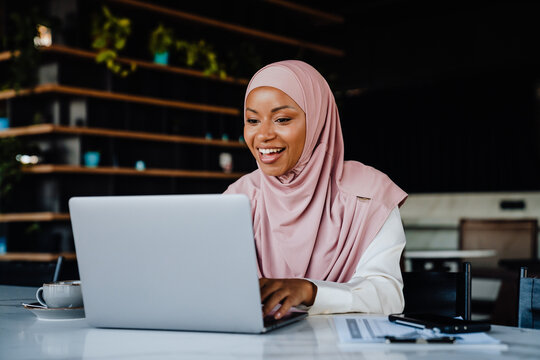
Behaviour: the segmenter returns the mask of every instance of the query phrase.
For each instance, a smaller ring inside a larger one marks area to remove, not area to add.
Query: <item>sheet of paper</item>
[[[334,320],[337,331],[341,342],[376,342],[385,343],[385,336],[390,336],[403,337],[416,334],[416,330],[413,328],[409,328],[402,326],[397,326],[391,322],[385,317],[376,317],[349,316],[345,317],[335,317]]]
[[[388,344],[393,347],[397,345],[408,347],[414,346],[417,347],[435,347],[440,350],[443,347],[455,348],[458,345],[467,345],[466,347],[492,348],[502,350],[508,348],[498,340],[490,336],[486,332],[478,333],[448,334],[438,333],[428,329],[419,329],[390,322],[386,316],[347,315],[334,317],[335,326],[340,342],[346,344],[386,344],[385,336],[403,337],[412,338],[422,338],[426,339],[443,336],[452,336],[456,338],[455,344],[416,344],[412,343],[408,344]]]

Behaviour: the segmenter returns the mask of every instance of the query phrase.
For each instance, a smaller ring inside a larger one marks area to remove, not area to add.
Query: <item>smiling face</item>
[[[306,134],[306,120],[305,113],[295,101],[282,91],[272,87],[257,87],[247,95],[244,130],[244,137],[249,148],[258,163],[260,168],[268,176],[280,176],[285,174],[295,166],[301,156],[304,146]]]

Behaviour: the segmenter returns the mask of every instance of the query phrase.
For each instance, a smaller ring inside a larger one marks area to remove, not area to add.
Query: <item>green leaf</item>
[[[95,38],[92,44],[92,47],[95,49],[100,49],[106,46],[106,41],[104,37],[102,36],[98,36],[100,37]]]
[[[103,13],[104,15],[109,18],[113,16],[112,15],[109,9],[107,8],[109,7],[104,6],[102,7]]]
[[[118,25],[124,28],[129,28],[130,26],[130,20],[127,18],[126,18],[119,19],[118,24]]]
[[[119,50],[123,49],[125,47],[126,43],[126,39],[124,38],[119,38],[121,39],[117,39],[115,43],[115,48]]]
[[[99,52],[96,56],[96,62],[100,63],[106,61],[112,61],[112,59],[116,58],[116,54],[114,51],[110,50],[106,50]]]

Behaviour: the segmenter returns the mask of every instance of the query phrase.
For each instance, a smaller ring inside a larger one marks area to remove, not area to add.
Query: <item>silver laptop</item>
[[[98,327],[255,333],[262,333],[306,317],[307,313],[294,311],[281,320],[263,319],[259,288],[249,199],[243,195],[166,195],[152,196],[75,197],[70,199],[69,206],[81,281],[86,318],[90,325]]]

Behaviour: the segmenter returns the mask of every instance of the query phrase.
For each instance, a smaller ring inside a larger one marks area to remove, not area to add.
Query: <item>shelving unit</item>
[[[169,17],[184,21],[188,21],[240,34],[291,46],[305,48],[331,56],[343,57],[345,54],[343,50],[306,41],[261,31],[243,26],[230,23],[186,12],[141,1],[133,0],[109,0],[107,1],[132,7],[142,11],[147,11]]]
[[[129,94],[115,93],[107,91],[84,88],[54,84],[43,84],[30,89],[12,90],[5,90],[0,92],[0,100],[5,100],[17,97],[51,93],[89,97],[117,101],[122,101],[148,105],[165,107],[196,111],[238,116],[240,115],[240,111],[236,108],[192,103],[181,101],[148,97]]]
[[[34,213],[18,213],[4,214],[0,214],[0,223],[11,222],[36,222],[59,221],[65,221],[70,219],[69,214],[65,213],[41,212],[36,212]]]
[[[40,71],[53,64],[57,72],[52,80],[40,80],[35,87],[0,91],[0,101],[7,102],[11,128],[0,130],[0,139],[14,137],[26,144],[33,144],[46,154],[39,164],[22,166],[22,190],[15,194],[23,199],[12,209],[0,202],[0,237],[7,234],[8,254],[0,254],[0,273],[12,262],[53,262],[61,255],[70,260],[76,260],[72,240],[67,201],[72,196],[164,194],[207,192],[222,192],[232,182],[257,167],[244,141],[235,141],[241,135],[242,100],[248,79],[241,76],[209,76],[200,70],[174,65],[160,65],[146,59],[140,50],[132,47],[116,59],[120,64],[136,64],[136,72],[125,79],[114,77],[104,66],[95,62],[96,52],[88,49],[90,43],[78,41],[89,36],[89,29],[76,26],[72,32],[80,34],[67,41],[39,48],[42,64]],[[111,7],[115,14],[122,16],[123,9],[147,24],[156,21],[167,21],[169,26],[214,28],[214,35],[220,36],[224,33],[245,38],[254,43],[263,42],[265,51],[273,47],[289,54],[287,58],[295,58],[306,50],[315,56],[340,59],[345,52],[335,47],[238,24],[181,9],[185,4],[164,6],[159,2],[128,0],[103,0],[103,4]],[[342,23],[343,18],[303,6],[296,6],[286,1],[267,1],[272,5],[287,11],[301,12],[330,23]],[[63,6],[79,11],[78,16],[88,16],[92,9],[100,10],[100,3],[83,2],[70,3],[54,0],[48,0],[51,10],[61,17],[69,13]],[[98,167],[83,166],[83,153],[98,148],[103,159]],[[223,172],[217,162],[221,152],[229,152],[234,158],[234,172]],[[0,55],[0,66],[5,66],[13,56],[21,56],[18,52],[2,51]],[[134,169],[134,159],[143,159],[148,162],[144,170]],[[40,112],[46,123],[33,123],[34,112]],[[263,58],[264,63],[276,60]],[[26,238],[32,233],[32,241]],[[142,13],[153,15],[146,18]]]
[[[173,177],[186,178],[221,179],[237,179],[245,173],[231,173],[207,171],[178,170],[168,169],[155,169],[137,170],[132,168],[112,167],[91,167],[64,165],[43,164],[41,165],[33,165],[22,168],[23,173],[32,174],[41,174],[64,173],[79,174],[102,175],[120,175],[143,176]]]
[[[49,262],[56,261],[59,256],[63,256],[67,260],[76,260],[76,254],[72,252],[52,253],[33,253],[27,252],[19,253],[13,252],[15,253],[11,253],[0,255],[0,261],[17,261],[40,262]]]
[[[198,70],[167,65],[166,66],[143,60],[123,57],[119,57],[116,59],[119,63],[126,64],[134,63],[138,68],[194,77],[199,78],[240,85],[247,85],[249,80],[241,78],[236,78],[228,76],[224,78],[214,75],[204,74],[204,72]],[[59,44],[53,44],[48,47],[40,47],[39,50],[45,53],[52,53],[71,56],[86,59],[95,62],[96,52],[72,47]],[[11,51],[0,52],[0,61],[5,61],[11,59],[12,55]],[[16,51],[15,56],[18,55]]]
[[[5,137],[26,136],[50,134],[58,134],[81,135],[121,138],[163,142],[180,143],[213,146],[239,148],[247,148],[245,143],[237,141],[216,140],[187,136],[169,135],[135,131],[119,130],[115,130],[100,128],[95,128],[55,125],[53,124],[38,124],[36,125],[24,126],[0,131],[0,138]]]

